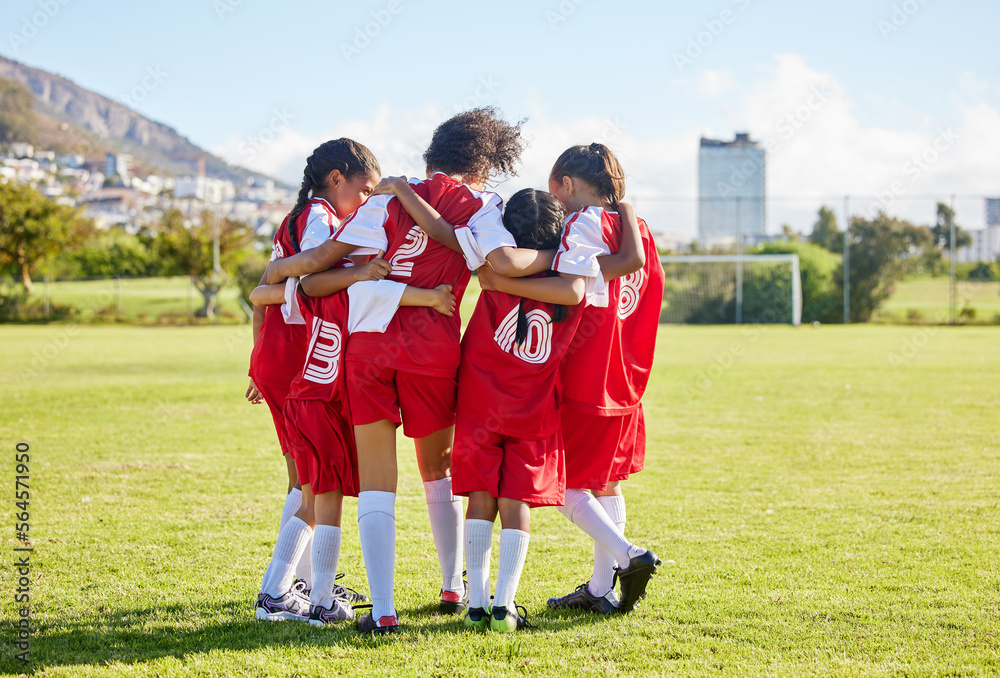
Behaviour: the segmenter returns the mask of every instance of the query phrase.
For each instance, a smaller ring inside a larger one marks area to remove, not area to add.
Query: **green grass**
[[[889,298],[877,314],[877,320],[885,322],[904,322],[910,320],[939,324],[949,322],[949,279],[945,276],[936,278],[916,278],[898,282],[894,294]],[[956,314],[964,308],[972,309],[975,322],[996,322],[1000,314],[1000,282],[980,282],[958,281],[956,285]]]
[[[117,307],[117,320],[143,324],[163,322],[174,324],[187,322],[190,313],[195,313],[203,306],[203,298],[186,277],[168,278],[124,278],[119,282],[115,280],[71,281],[49,283],[49,299],[52,304],[71,306],[78,310],[80,321],[87,322],[96,319],[115,320]],[[220,309],[222,317],[242,322],[246,317],[238,301],[238,291],[235,285],[227,285],[220,294]],[[44,297],[44,282],[37,281],[32,301],[41,301]]]
[[[22,670],[12,659],[14,443],[31,442],[31,518],[34,541],[32,669],[44,676],[252,675],[799,676],[985,676],[1000,673],[1000,417],[1000,335],[996,328],[836,327],[661,328],[656,366],[646,401],[649,440],[647,469],[627,483],[630,536],[667,560],[637,614],[609,619],[546,611],[545,598],[569,591],[588,576],[592,546],[553,509],[535,511],[529,555],[518,597],[538,628],[512,637],[473,634],[434,610],[440,579],[411,444],[401,441],[396,586],[404,632],[386,642],[360,638],[348,628],[317,629],[298,623],[264,624],[252,622],[251,607],[278,528],[284,474],[267,412],[242,401],[249,337],[245,327],[156,328],[47,326],[2,328],[0,429],[5,450],[3,613],[1,671]],[[365,588],[354,501],[347,501],[342,566],[354,586]]]

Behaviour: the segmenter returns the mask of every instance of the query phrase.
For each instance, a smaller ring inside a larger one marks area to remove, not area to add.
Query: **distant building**
[[[22,142],[14,142],[10,144],[10,152],[12,157],[17,158],[32,158],[34,154],[34,147],[30,144]]]
[[[967,263],[996,261],[1000,254],[1000,198],[988,198],[985,203],[986,219],[986,228],[967,231],[973,241],[970,246],[961,248],[956,252],[956,261]]]
[[[176,178],[174,186],[174,198],[179,199],[195,199],[211,203],[220,203],[234,198],[236,192],[233,182],[202,176],[189,177]]]
[[[1000,198],[986,198],[986,223],[987,227],[992,226],[1000,226]]]
[[[104,172],[105,176],[109,178],[117,176],[121,179],[123,183],[127,183],[130,177],[130,172],[131,156],[124,154],[117,154],[107,153],[105,160],[105,165]]]
[[[730,142],[701,138],[699,154],[699,184],[698,239],[703,245],[734,244],[740,236],[745,243],[765,234],[766,201],[765,178],[766,159],[764,149],[745,133],[736,133],[734,141]]]
[[[79,169],[83,168],[85,161],[84,156],[79,154],[56,155],[55,162],[60,168]]]

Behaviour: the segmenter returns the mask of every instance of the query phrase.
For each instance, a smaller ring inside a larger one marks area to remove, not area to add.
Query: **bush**
[[[824,248],[808,242],[788,242],[767,243],[751,251],[752,254],[797,254],[799,258],[802,298],[802,323],[809,323],[817,321],[823,323],[837,322],[842,319],[842,298],[836,287],[833,274],[841,265],[841,257],[831,253]],[[791,294],[787,277],[783,273],[773,279],[744,288],[744,321],[753,322],[747,309],[759,306],[773,309],[772,298],[787,307]],[[753,307],[747,305],[752,298]]]
[[[119,229],[113,229],[95,236],[79,249],[59,255],[46,268],[50,276],[59,279],[134,277],[154,277],[160,275],[162,266],[151,251],[149,235],[130,235]]]
[[[250,304],[249,296],[253,289],[258,286],[268,263],[268,259],[259,255],[248,256],[235,266],[232,276],[238,287],[240,295],[247,304]]]
[[[966,280],[974,282],[988,282],[1000,280],[1000,264],[993,262],[981,262],[956,264],[956,279],[961,280]]]
[[[44,303],[40,301],[29,301],[29,294],[23,286],[15,282],[11,276],[3,276],[0,280],[0,323],[65,321],[74,317],[76,311],[71,307],[63,305],[50,304],[48,313],[46,316]]]

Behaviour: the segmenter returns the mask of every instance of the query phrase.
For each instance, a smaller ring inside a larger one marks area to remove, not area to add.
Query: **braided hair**
[[[325,142],[315,149],[308,159],[303,174],[303,179],[295,204],[288,217],[288,232],[295,252],[300,251],[299,238],[296,222],[308,203],[311,194],[315,189],[320,188],[328,175],[334,170],[339,170],[346,180],[351,180],[360,175],[378,177],[381,173],[378,161],[369,149],[360,143],[347,138],[342,138]]]
[[[517,192],[508,200],[503,217],[504,226],[513,236],[519,248],[540,250],[555,249],[559,246],[565,215],[565,208],[551,193],[528,188]],[[528,324],[523,297],[520,302],[515,337],[515,344],[523,345],[527,338]],[[567,316],[567,308],[563,305],[556,305],[552,322],[563,322]],[[553,271],[548,271],[548,276],[559,275]]]
[[[486,180],[493,178],[515,175],[524,145],[521,135],[521,127],[525,120],[511,124],[504,121],[496,107],[480,107],[454,116],[437,127],[427,150],[423,156],[428,172],[439,171],[449,175],[460,175],[467,180],[474,177]]]
[[[605,145],[595,142],[586,146],[580,145],[569,148],[560,155],[553,167],[550,178],[560,181],[565,176],[581,180],[593,187],[601,197],[609,202],[612,209],[616,211],[625,194],[625,173],[619,161]]]

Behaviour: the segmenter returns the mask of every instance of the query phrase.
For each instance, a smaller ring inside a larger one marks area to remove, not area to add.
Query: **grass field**
[[[197,312],[203,306],[203,298],[186,277],[168,278],[124,278],[120,280],[59,281],[48,284],[50,303],[71,306],[78,310],[78,321],[89,322],[97,317],[107,321],[119,320],[131,323],[152,324],[168,321],[172,324],[186,323],[190,315]],[[225,319],[243,322],[246,317],[238,302],[238,291],[235,285],[229,285],[222,290],[219,298],[220,310]],[[31,299],[38,301],[44,299],[44,282],[38,281]]]
[[[897,285],[894,293],[877,314],[877,319],[884,322],[905,322],[909,320],[938,324],[947,323],[949,319],[949,282],[947,277],[931,278],[927,277],[901,281]],[[1000,282],[980,282],[958,281],[956,285],[956,314],[964,308],[973,314],[973,322],[1000,324]]]
[[[266,409],[242,401],[250,337],[244,326],[162,328],[53,326],[0,328],[2,407],[4,558],[0,673],[25,670],[14,658],[14,454],[17,441],[30,442],[32,609],[31,669],[43,676],[255,675],[556,676],[987,676],[1000,674],[1000,360],[998,328],[931,328],[878,326],[661,328],[656,365],[646,403],[649,437],[647,470],[628,482],[629,534],[667,560],[637,613],[617,619],[545,611],[545,598],[569,591],[589,575],[591,545],[553,509],[535,511],[530,551],[518,597],[537,629],[506,637],[467,633],[457,620],[435,614],[440,579],[411,445],[402,442],[396,580],[404,633],[381,642],[359,637],[348,627],[319,629],[298,623],[264,624],[253,621],[251,608],[277,531],[284,473]],[[347,502],[342,563],[350,585],[366,588],[356,529],[355,501]]]

